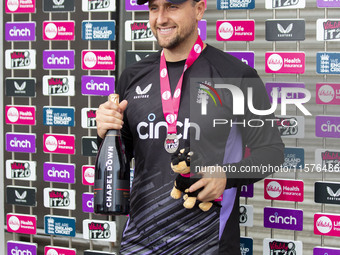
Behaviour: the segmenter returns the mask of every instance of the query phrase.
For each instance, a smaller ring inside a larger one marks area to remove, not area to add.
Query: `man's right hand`
[[[123,113],[127,106],[128,102],[124,100],[118,105],[111,101],[108,101],[100,105],[96,113],[97,132],[99,136],[99,137],[104,138],[107,131],[111,129],[115,129],[118,130],[122,128],[123,124]]]

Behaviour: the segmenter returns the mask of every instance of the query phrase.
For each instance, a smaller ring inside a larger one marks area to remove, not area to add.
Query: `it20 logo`
[[[49,201],[50,207],[66,207],[70,205],[70,200],[69,193],[66,191],[62,192],[58,191],[50,191],[49,194]]]
[[[111,233],[110,226],[108,223],[102,223],[92,222],[88,224],[89,234],[89,239],[108,239],[111,237]]]

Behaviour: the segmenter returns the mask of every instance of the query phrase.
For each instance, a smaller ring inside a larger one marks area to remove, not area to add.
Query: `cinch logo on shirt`
[[[159,139],[160,128],[167,128],[167,124],[165,121],[153,122],[156,120],[156,116],[153,112],[148,115],[148,122],[142,122],[138,123],[137,127],[137,131],[140,139],[142,140],[151,139]],[[189,122],[189,118],[185,118],[184,123],[180,122],[182,121],[177,121],[177,127],[183,132],[178,134],[178,139],[188,139],[188,136],[189,128],[194,128],[195,132],[195,140],[199,140],[200,138],[200,129],[199,125],[195,123]]]

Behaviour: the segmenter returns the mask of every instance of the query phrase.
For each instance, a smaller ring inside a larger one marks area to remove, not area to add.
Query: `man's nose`
[[[168,14],[166,9],[165,8],[161,8],[158,13],[157,22],[158,24],[163,25],[161,24],[166,24],[168,21]]]

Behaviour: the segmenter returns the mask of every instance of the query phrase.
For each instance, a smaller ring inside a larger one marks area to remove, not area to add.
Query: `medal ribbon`
[[[177,134],[177,120],[180,102],[181,93],[184,73],[196,60],[199,56],[202,51],[204,46],[203,42],[199,35],[193,47],[190,52],[188,57],[185,63],[183,71],[175,90],[173,97],[172,97],[167,67],[166,64],[166,60],[164,54],[164,49],[161,54],[160,65],[160,84],[163,113],[168,126],[168,134]]]

